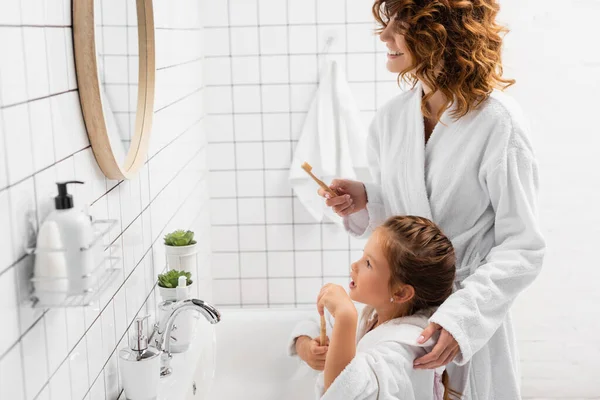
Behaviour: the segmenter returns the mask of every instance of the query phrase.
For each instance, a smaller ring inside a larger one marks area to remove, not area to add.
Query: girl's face
[[[352,264],[351,269],[350,296],[352,300],[375,307],[381,307],[389,304],[391,295],[389,285],[391,274],[389,265],[383,252],[382,240],[386,235],[385,231],[380,230],[376,230],[371,236],[365,246],[362,258]]]
[[[393,73],[400,73],[409,67],[412,63],[412,58],[409,52],[403,35],[395,31],[395,26],[397,22],[394,20],[390,20],[387,26],[380,34],[380,40],[385,43],[388,49],[387,59],[388,59],[386,66],[389,71]]]

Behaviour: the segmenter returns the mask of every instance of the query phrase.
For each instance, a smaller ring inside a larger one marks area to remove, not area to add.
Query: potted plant
[[[169,300],[177,300],[176,289],[178,285],[178,281],[180,276],[185,276],[187,279],[186,283],[188,292],[191,290],[189,289],[193,282],[191,279],[191,274],[190,272],[175,270],[170,270],[165,273],[158,275],[158,282],[159,292],[164,301]]]
[[[194,239],[194,232],[181,230],[177,230],[166,235],[165,234],[164,241],[168,268],[190,272],[195,272],[196,265],[197,243]]]

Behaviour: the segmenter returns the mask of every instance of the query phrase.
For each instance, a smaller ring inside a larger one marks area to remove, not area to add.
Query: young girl
[[[419,344],[420,335],[433,311],[452,293],[455,274],[455,257],[452,244],[436,225],[424,218],[409,216],[391,217],[375,230],[365,246],[363,257],[351,266],[349,296],[340,285],[326,284],[318,296],[317,308],[321,316],[326,309],[335,322],[328,329],[330,340],[329,346],[323,346],[311,337],[318,336],[319,328],[317,323],[299,325],[294,332],[295,345],[290,349],[315,369],[325,369],[316,382],[318,398],[347,400],[378,399],[426,400],[447,399],[452,390],[444,387],[449,378],[443,368],[436,370],[418,370],[413,368],[413,360],[425,354],[434,345],[434,340]],[[366,304],[359,323],[356,309],[351,300]]]

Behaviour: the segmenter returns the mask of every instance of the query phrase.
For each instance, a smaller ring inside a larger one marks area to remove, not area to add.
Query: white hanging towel
[[[368,171],[365,147],[367,132],[360,118],[360,113],[343,73],[336,61],[327,61],[315,97],[310,106],[295,152],[289,175],[290,184],[299,200],[316,221],[321,222],[324,215],[343,227],[342,219],[326,206],[323,199],[317,194],[318,186],[300,166],[307,161],[313,168],[312,172],[327,184],[334,178],[356,179],[357,175],[363,178],[364,171]]]

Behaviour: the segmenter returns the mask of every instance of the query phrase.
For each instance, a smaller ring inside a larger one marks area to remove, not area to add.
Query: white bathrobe
[[[518,107],[506,94],[495,91],[478,110],[472,111],[457,121],[451,120],[448,110],[435,128],[428,143],[424,144],[424,126],[420,106],[422,89],[420,84],[396,97],[379,110],[372,123],[368,139],[367,154],[374,182],[367,184],[368,208],[343,219],[346,229],[354,236],[367,236],[388,217],[395,215],[417,215],[426,217],[438,224],[454,245],[457,257],[456,290],[430,319],[451,333],[460,346],[460,353],[448,367],[452,387],[463,391],[465,399],[492,400],[515,400],[520,398],[519,363],[515,338],[509,310],[517,295],[533,282],[541,268],[545,246],[538,222],[537,211],[538,170],[525,123]]]
[[[411,400],[433,400],[443,395],[443,387],[438,380],[439,395],[434,397],[436,372],[432,370],[414,370],[413,360],[426,354],[436,342],[431,339],[423,344],[418,344],[417,339],[428,323],[429,313],[394,319],[383,324],[365,334],[362,322],[357,328],[357,342],[356,354],[351,362],[334,381],[325,394],[323,372],[317,378],[315,388],[316,399],[325,400],[367,400],[388,399]],[[316,337],[319,333],[319,325],[316,319],[298,324],[291,336],[289,353],[295,355],[295,338],[302,335]],[[330,314],[326,312],[327,332],[330,338],[334,321]],[[444,368],[440,368],[437,373],[440,377]]]

